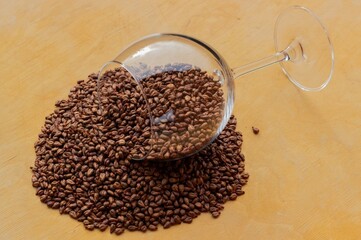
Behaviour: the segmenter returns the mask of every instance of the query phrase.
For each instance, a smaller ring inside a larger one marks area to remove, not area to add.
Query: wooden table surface
[[[318,14],[328,28],[334,45],[336,59],[334,76],[327,89],[318,93],[306,93],[295,88],[276,66],[239,78],[236,84],[236,101],[234,113],[238,119],[238,128],[244,135],[243,151],[246,156],[246,169],[250,174],[249,184],[245,188],[246,194],[235,201],[227,203],[221,217],[215,221],[209,214],[203,214],[190,225],[184,224],[152,233],[127,232],[121,236],[112,235],[108,232],[86,231],[81,224],[41,204],[31,185],[31,173],[29,167],[33,164],[35,156],[33,146],[45,117],[53,111],[56,100],[64,98],[77,80],[85,78],[89,73],[98,71],[102,64],[116,56],[118,52],[130,43],[147,34],[158,32],[174,32],[187,34],[206,41],[220,52],[231,66],[237,66],[273,53],[273,25],[278,14],[287,7],[301,2],[291,0],[221,1],[172,1],[168,0],[146,1],[81,1],[0,0],[0,117],[0,239],[63,239],[175,239],[276,239],[361,239],[361,47],[361,0],[305,1],[301,3]],[[260,134],[256,136],[251,131],[252,126],[260,127]]]

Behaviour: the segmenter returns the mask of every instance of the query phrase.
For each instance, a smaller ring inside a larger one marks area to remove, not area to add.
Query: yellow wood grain
[[[90,232],[85,230],[81,224],[41,204],[32,187],[30,167],[35,159],[33,145],[47,114],[52,113],[56,100],[64,98],[77,80],[86,78],[87,74],[97,70],[131,42],[147,34],[158,32],[176,32],[190,35],[205,41],[217,49],[225,58],[231,66],[237,66],[270,54],[273,50],[273,25],[278,14],[286,7],[301,2],[291,0],[219,1],[215,0],[177,1],[164,0],[150,1],[89,1],[85,0],[73,1],[68,0],[58,1],[24,0],[12,1],[0,0],[0,7],[0,185],[0,239],[127,239],[231,239],[343,239],[361,239],[361,51],[359,45],[361,37],[361,0],[301,1],[304,5],[314,10],[328,27],[335,49],[336,63],[334,76],[330,84],[324,91],[317,93],[303,93],[292,85],[276,66],[243,77],[236,82],[236,103],[234,111],[239,123],[238,128],[244,135],[243,151],[246,156],[246,168],[250,175],[250,181],[245,189],[246,194],[233,202],[227,203],[221,217],[215,221],[210,215],[203,214],[190,225],[184,224],[152,233],[127,232],[120,237],[98,231]],[[256,136],[251,131],[252,125],[260,128],[260,134]]]

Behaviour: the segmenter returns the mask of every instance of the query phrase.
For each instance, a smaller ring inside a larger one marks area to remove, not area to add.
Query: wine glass
[[[281,13],[277,19],[274,31],[275,54],[237,68],[230,68],[227,63],[217,51],[204,42],[185,35],[170,33],[154,34],[143,38],[130,45],[113,60],[107,63],[101,68],[98,78],[98,96],[100,101],[104,78],[109,77],[109,70],[121,68],[130,73],[134,82],[134,91],[138,91],[143,97],[149,120],[149,125],[151,132],[144,144],[133,148],[130,155],[133,160],[174,160],[186,157],[196,153],[215,140],[225,127],[232,113],[234,102],[234,80],[241,76],[273,64],[278,63],[285,74],[294,85],[305,91],[319,91],[326,87],[332,76],[334,65],[334,52],[327,30],[316,15],[310,10],[301,6],[292,6]],[[160,113],[154,111],[154,97],[149,94],[154,86],[169,84],[169,80],[172,84],[177,98],[166,98],[162,104],[163,109]],[[203,101],[199,94],[200,89],[206,88],[211,85],[216,89],[214,93],[213,106]],[[191,79],[185,92],[182,79],[177,82],[165,77],[179,74],[186,77],[191,72],[200,76]],[[187,96],[191,103],[182,107],[185,109],[176,108],[176,101],[184,103]],[[187,119],[184,114],[184,109],[192,113]],[[212,117],[205,118],[205,113]],[[133,134],[137,135],[136,129]],[[196,107],[200,105],[204,108]],[[178,128],[174,126],[182,126]]]

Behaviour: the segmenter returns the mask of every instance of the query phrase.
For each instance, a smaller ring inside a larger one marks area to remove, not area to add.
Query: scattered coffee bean
[[[96,228],[102,231],[109,227],[111,233],[122,234],[124,230],[135,231],[157,230],[159,224],[166,228],[181,223],[190,223],[202,212],[210,212],[213,217],[218,217],[224,203],[245,193],[241,188],[247,183],[248,174],[244,173],[244,156],[241,152],[242,135],[236,131],[236,119],[231,117],[226,127],[214,142],[196,154],[177,161],[132,161],[131,151],[136,146],[140,146],[146,153],[149,143],[144,135],[149,134],[149,119],[146,115],[141,103],[144,99],[139,95],[127,91],[130,83],[125,80],[131,76],[121,68],[110,72],[102,87],[102,111],[98,110],[99,105],[97,91],[97,74],[90,75],[88,81],[80,81],[71,91],[68,99],[57,102],[55,111],[47,117],[35,146],[36,156],[32,179],[32,183],[40,200],[50,208],[57,209],[62,214],[67,214],[83,223],[86,229],[91,230]],[[184,126],[177,126],[185,132],[198,131],[199,123],[192,122]],[[176,82],[167,82],[167,89],[176,89],[180,87]],[[196,75],[197,71],[192,71],[189,77]],[[153,101],[162,101],[154,97]],[[198,71],[198,77],[203,73]],[[170,127],[168,131],[174,131]]]
[[[252,129],[253,133],[257,135],[258,134],[260,130],[258,128],[254,127],[252,127]]]

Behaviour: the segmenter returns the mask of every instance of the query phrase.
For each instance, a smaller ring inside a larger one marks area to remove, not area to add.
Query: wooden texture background
[[[0,7],[0,239],[52,239],[128,239],[180,239],[276,239],[361,239],[361,47],[361,0],[303,1],[283,0],[225,1],[214,0],[176,1],[167,0],[145,1],[90,1],[0,0]],[[243,151],[246,156],[246,169],[250,174],[249,184],[245,188],[246,194],[233,202],[227,203],[221,217],[215,221],[209,214],[203,214],[190,225],[183,224],[169,229],[150,233],[128,232],[121,236],[112,235],[108,232],[86,231],[81,224],[41,204],[32,187],[30,167],[35,159],[33,146],[45,117],[53,111],[56,100],[64,98],[77,80],[86,78],[89,73],[96,71],[128,44],[147,34],[158,32],[176,32],[190,35],[205,41],[218,50],[231,66],[237,66],[273,53],[273,27],[277,16],[284,8],[295,4],[305,5],[318,14],[328,28],[334,45],[336,60],[334,76],[330,84],[324,91],[317,93],[306,93],[295,88],[276,66],[239,78],[236,83],[236,102],[234,113],[238,119],[238,128],[244,135]],[[261,131],[259,135],[252,135],[251,126],[258,126]]]

